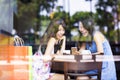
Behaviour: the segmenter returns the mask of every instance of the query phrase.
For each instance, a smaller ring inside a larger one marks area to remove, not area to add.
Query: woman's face
[[[61,39],[65,33],[65,31],[62,25],[59,25],[58,30],[56,34],[57,39]]]
[[[79,30],[82,34],[82,35],[86,37],[88,34],[88,30],[84,28],[83,24],[82,23],[81,21],[79,25]]]

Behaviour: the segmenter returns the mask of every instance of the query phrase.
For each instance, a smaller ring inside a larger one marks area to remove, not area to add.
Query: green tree
[[[116,24],[115,20],[116,22],[115,17],[116,19],[115,15],[117,15],[117,7],[118,3],[116,2],[119,0],[98,0],[98,1],[96,5],[96,9],[97,11],[95,19],[96,23],[100,26],[101,31],[105,31],[103,30],[105,26],[108,28],[108,33],[107,31],[106,35],[110,41],[112,39],[111,36],[112,38],[115,34],[112,33],[115,31],[113,31],[115,27],[114,27]],[[114,35],[111,35],[112,34]]]
[[[31,28],[32,28],[36,31],[39,31],[41,26],[40,27],[41,23],[41,19],[42,21],[40,14],[41,11],[46,10],[48,13],[54,8],[55,4],[55,2],[58,0],[18,0],[17,2],[18,6],[18,10],[17,14],[14,15],[16,16],[15,20],[16,24],[15,22],[15,26],[14,28],[19,32],[17,33],[22,33]]]
[[[76,12],[71,18],[71,23],[73,24],[79,21],[85,21],[87,25],[88,26],[89,26],[89,22],[93,19],[90,12]],[[92,13],[92,15],[93,15],[93,14]]]

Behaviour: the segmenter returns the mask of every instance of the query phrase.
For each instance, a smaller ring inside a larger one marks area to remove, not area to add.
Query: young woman
[[[81,22],[79,24],[79,30],[82,34],[82,35],[86,37],[90,35],[92,36],[93,40],[91,44],[92,45],[90,45],[86,43],[86,46],[84,48],[91,51],[92,54],[99,54],[103,53],[103,55],[107,55],[112,56],[113,55],[112,52],[110,45],[108,41],[103,34],[99,31],[93,31],[92,32],[91,27],[89,27],[85,26],[85,24]],[[102,65],[101,80],[117,80],[116,75],[116,71],[114,61],[104,61]],[[85,72],[88,73],[95,73],[98,71],[87,71],[89,72]],[[78,77],[78,80],[80,80],[80,77]]]
[[[37,59],[37,62],[34,61],[33,66],[33,73],[34,71],[33,76],[34,80],[46,80],[50,78],[50,62],[54,56],[54,54],[58,55],[62,55],[64,50],[65,50],[66,41],[66,37],[64,36],[65,32],[65,25],[63,21],[59,20],[53,20],[50,24],[49,28],[46,33],[47,36],[50,36],[46,38],[48,39],[48,41],[47,45],[44,55],[38,56],[41,57],[39,61]]]

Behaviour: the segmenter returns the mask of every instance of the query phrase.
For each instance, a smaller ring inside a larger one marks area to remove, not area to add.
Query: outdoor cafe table
[[[80,63],[84,62],[89,63],[87,62],[91,62],[95,61],[93,60],[94,58],[96,62],[111,61],[119,62],[120,60],[120,56],[118,55],[108,56],[110,55],[78,55],[80,56],[76,55],[56,55],[52,61],[52,70],[54,70],[63,71],[64,73],[64,79],[66,80],[67,79],[66,70],[66,65],[71,62],[74,62],[72,63],[76,62],[80,62]],[[73,64],[72,67],[75,68],[76,68],[76,65]],[[95,64],[88,66],[90,67],[95,67],[93,65]],[[82,60],[79,60],[79,58],[82,58]],[[84,69],[82,68],[80,69],[79,67],[79,70]]]

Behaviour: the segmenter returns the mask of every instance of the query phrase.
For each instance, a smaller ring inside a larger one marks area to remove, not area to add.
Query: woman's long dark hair
[[[92,21],[90,26],[88,20],[83,20],[83,21],[79,21],[79,25],[80,23],[81,22],[82,23],[84,28],[89,32],[89,34],[86,38],[86,39],[83,43],[79,44],[79,46],[80,48],[82,44],[86,45],[87,47],[88,45],[91,46],[92,45],[93,37],[93,31],[94,27],[93,29],[93,25]],[[80,33],[81,35],[81,32]]]
[[[65,30],[65,26],[66,26],[63,20],[59,19],[61,20],[52,20],[49,25],[44,34],[41,40],[42,43],[47,43],[50,38],[52,37],[56,38],[56,34],[58,31],[60,25],[62,25]]]
[[[59,26],[62,25],[62,26],[65,30],[65,24],[63,20],[53,20],[50,24],[48,34],[49,35],[48,38],[52,37],[56,38],[56,34],[58,31]]]
[[[80,21],[78,22],[82,22],[84,28],[88,30],[89,34],[92,35],[93,33],[93,26],[92,25],[90,26],[88,21],[86,20],[82,20],[84,21]]]

